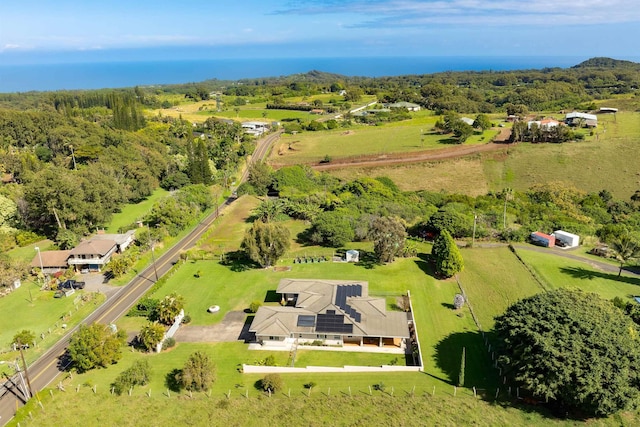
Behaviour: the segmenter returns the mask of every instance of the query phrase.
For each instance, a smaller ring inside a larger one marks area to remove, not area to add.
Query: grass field
[[[623,273],[621,277],[614,273],[604,272],[588,264],[548,254],[531,251],[519,250],[518,253],[521,257],[552,289],[561,287],[570,288],[577,288],[587,292],[593,292],[599,294],[602,298],[611,299],[617,296],[624,298],[629,298],[636,295],[640,295],[640,278]]]
[[[460,193],[474,196],[487,194],[490,189],[489,184],[485,178],[482,161],[477,158],[467,158],[444,161],[369,168],[350,168],[331,170],[329,174],[345,180],[350,180],[362,177],[376,177],[385,176],[391,178],[402,191],[410,191],[427,190],[436,192],[443,191],[450,193]]]
[[[6,252],[8,256],[14,259],[21,260],[25,262],[31,262],[37,254],[35,247],[37,247],[42,251],[53,250],[55,243],[49,239],[45,239],[22,247],[18,247]]]
[[[317,163],[327,155],[335,159],[347,157],[357,157],[365,155],[382,155],[394,153],[416,152],[447,147],[450,142],[447,136],[434,133],[431,130],[438,117],[428,112],[417,112],[414,119],[405,121],[389,123],[379,126],[355,125],[346,129],[342,128],[330,131],[316,132],[305,132],[294,135],[285,135],[281,138],[279,147],[274,147],[270,160],[273,164],[284,165],[307,163]],[[480,144],[488,142],[498,131],[485,131],[482,135],[473,135],[464,144]]]
[[[23,282],[22,286],[7,296],[0,299],[0,313],[4,314],[0,319],[0,360],[14,360],[18,353],[11,350],[10,345],[14,335],[19,331],[26,329],[34,332],[38,346],[28,350],[24,353],[28,363],[32,362],[40,356],[66,332],[62,325],[66,323],[67,329],[74,326],[93,311],[98,305],[104,301],[104,294],[91,294],[92,301],[84,302],[79,298],[85,291],[80,291],[69,297],[53,299],[53,291],[40,291],[40,286],[36,283],[28,281]],[[45,337],[43,341],[41,337],[42,333]]]
[[[153,116],[162,115],[176,118],[181,117],[192,122],[203,122],[209,117],[215,117],[236,119],[242,121],[250,120],[267,121],[280,121],[287,118],[300,119],[307,121],[322,119],[327,117],[310,114],[304,111],[284,110],[266,109],[266,102],[252,103],[241,106],[230,105],[234,97],[224,97],[221,106],[221,111],[217,111],[215,99],[196,102],[182,102],[178,105],[167,109],[153,110],[148,113]],[[292,97],[284,100],[288,103],[298,103],[305,102],[309,103],[317,99],[328,105],[331,98],[340,101],[341,97],[334,94],[320,94],[307,97]],[[360,102],[353,103],[353,107],[366,104],[376,99],[374,95],[365,95]]]
[[[521,299],[545,291],[534,279],[529,272],[507,247],[498,248],[473,248],[461,250],[466,268],[459,274],[460,280],[483,330],[488,331],[493,327],[495,316],[502,314],[507,307]]]
[[[168,194],[168,191],[158,187],[151,196],[137,204],[130,204],[123,206],[120,212],[114,213],[110,223],[106,228],[106,233],[117,233],[120,228],[127,226],[142,218],[151,211],[152,205]]]
[[[252,208],[260,201],[255,198],[243,197],[231,207],[200,243],[214,253],[214,260],[188,260],[153,296],[160,297],[174,291],[184,295],[194,326],[219,322],[227,310],[244,310],[254,299],[273,301],[272,292],[282,277],[367,280],[371,294],[388,297],[410,291],[424,362],[424,373],[334,374],[284,374],[285,390],[270,398],[254,388],[261,375],[240,373],[241,363],[254,364],[273,354],[278,365],[290,364],[289,352],[250,351],[243,342],[215,343],[178,343],[176,347],[159,354],[145,354],[126,350],[121,361],[108,369],[94,370],[65,380],[66,393],[56,392],[45,400],[46,417],[39,408],[31,410],[37,415],[33,421],[28,420],[28,408],[22,412],[21,425],[78,425],[80,420],[113,425],[152,425],[181,422],[192,425],[281,424],[289,419],[289,411],[305,407],[304,415],[291,418],[292,425],[315,423],[334,424],[338,419],[347,424],[398,424],[411,425],[472,423],[479,425],[575,425],[576,421],[563,421],[549,416],[542,408],[526,407],[519,410],[512,406],[504,389],[499,394],[499,404],[492,404],[496,389],[501,386],[480,334],[468,309],[452,310],[452,301],[459,289],[455,279],[436,280],[428,262],[429,244],[419,244],[419,257],[401,259],[384,266],[331,263],[289,264],[288,260],[280,264],[292,266],[288,272],[260,269],[236,271],[219,263],[216,252],[236,250]],[[462,250],[466,266],[459,278],[484,329],[490,329],[494,317],[518,299],[543,291],[527,270],[507,248],[476,248]],[[587,264],[549,254],[518,250],[521,256],[550,287],[570,286],[598,292],[606,298],[633,294],[640,280],[598,273]],[[189,354],[197,350],[206,352],[217,363],[217,378],[210,395],[167,392],[166,376],[173,370],[181,367]],[[300,347],[294,366],[341,366],[345,364],[390,364],[394,355],[311,351]],[[139,358],[147,358],[154,369],[149,386],[134,389],[132,396],[109,396],[110,385],[117,375]],[[589,420],[590,425],[633,425],[637,420],[635,413],[623,413],[609,419]],[[465,387],[454,393],[463,347],[466,353]],[[117,325],[131,332],[143,323],[143,319],[123,318]],[[313,247],[293,246],[290,255],[317,250]],[[385,392],[375,391],[369,396],[369,387],[382,382],[386,385]],[[212,304],[221,305],[220,313],[208,314],[205,309]],[[304,384],[310,381],[317,383],[310,398]],[[285,223],[294,230],[303,229],[303,224],[293,221]],[[476,387],[483,399],[474,399],[471,387]],[[367,251],[372,249],[365,243],[351,245]],[[372,419],[371,412],[380,410]],[[89,388],[96,385],[96,394]]]
[[[640,155],[638,140],[640,133],[640,115],[635,112],[620,112],[615,116],[599,115],[598,136],[587,136],[584,141],[559,144],[537,144],[521,143],[508,146],[506,153],[486,153],[462,159],[377,168],[332,170],[331,174],[343,178],[355,175],[390,176],[402,190],[414,190],[425,189],[438,191],[443,189],[449,192],[476,195],[509,187],[523,192],[534,184],[549,182],[567,182],[586,192],[599,191],[606,187],[616,198],[628,199],[640,186],[640,163],[634,160]],[[288,155],[273,157],[273,163],[288,163]],[[371,150],[363,148],[361,154],[380,153],[380,146]],[[321,158],[328,153],[314,153]],[[415,141],[416,136],[408,136]]]

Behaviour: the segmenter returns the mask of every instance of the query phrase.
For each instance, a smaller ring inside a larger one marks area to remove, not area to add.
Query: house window
[[[339,340],[342,338],[339,336],[334,336],[334,340]]]

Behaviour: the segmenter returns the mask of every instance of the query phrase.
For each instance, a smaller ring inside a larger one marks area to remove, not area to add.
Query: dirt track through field
[[[499,144],[491,142],[483,145],[458,145],[446,148],[415,153],[397,153],[393,154],[366,156],[360,156],[356,158],[340,158],[333,160],[329,163],[317,164],[312,164],[311,167],[316,170],[325,170],[351,168],[376,167],[394,165],[452,159],[471,155],[475,154],[501,150],[506,151],[511,146],[508,144]]]

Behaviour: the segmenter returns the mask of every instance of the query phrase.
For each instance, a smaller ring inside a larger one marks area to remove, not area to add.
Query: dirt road
[[[316,170],[325,170],[351,168],[375,167],[442,160],[463,157],[479,153],[483,153],[495,151],[505,151],[509,149],[510,144],[499,144],[491,142],[483,145],[457,145],[439,149],[420,152],[408,153],[392,153],[384,155],[360,156],[356,158],[338,158],[328,163],[316,163],[309,166]]]

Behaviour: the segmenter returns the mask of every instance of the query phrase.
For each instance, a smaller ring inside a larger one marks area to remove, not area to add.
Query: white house
[[[388,104],[387,103],[386,107],[391,108],[403,108],[411,112],[420,111],[421,108],[420,105],[414,103],[403,101],[402,101],[394,103]]]
[[[255,334],[256,341],[264,345],[289,348],[300,343],[312,343],[319,341],[326,345],[343,346],[367,346],[392,349],[404,350],[409,340],[409,318],[406,312],[386,311],[386,299],[368,296],[368,283],[363,281],[349,281],[302,279],[281,279],[276,292],[281,295],[284,306],[263,306],[259,308],[248,331]]]

